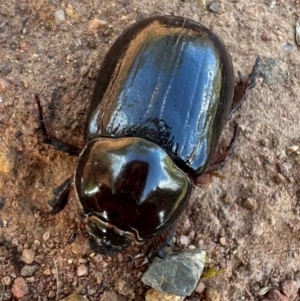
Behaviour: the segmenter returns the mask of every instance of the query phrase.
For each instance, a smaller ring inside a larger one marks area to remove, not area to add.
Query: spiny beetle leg
[[[89,238],[90,236],[88,232],[83,232],[79,230],[76,230],[72,232],[69,237],[68,242],[69,244],[73,243],[79,234],[83,234],[86,238]]]
[[[64,152],[68,153],[70,155],[77,156],[81,153],[81,149],[75,146],[61,140],[49,133],[46,128],[43,116],[43,112],[40,100],[38,95],[35,95],[35,99],[38,109],[40,124],[41,133],[43,138],[43,143],[52,145],[55,149]]]
[[[258,57],[257,57],[254,65],[252,71],[246,79],[245,80],[243,76],[238,70],[239,81],[235,84],[233,99],[231,109],[229,114],[228,119],[232,119],[231,118],[237,109],[239,109],[246,97],[247,93],[250,89],[254,88],[256,84],[256,80],[257,72],[259,65],[260,58]]]
[[[149,246],[147,251],[145,255],[149,262],[153,262],[153,260],[157,257],[162,259],[165,255],[165,247],[172,247],[173,245],[173,239],[175,228],[174,226],[169,229],[161,234],[157,237],[153,238],[153,243]]]
[[[228,158],[233,152],[234,148],[236,144],[237,138],[239,134],[239,128],[237,124],[235,124],[234,127],[234,133],[229,144],[224,152],[220,155],[213,155],[209,164],[208,169],[207,167],[207,172],[211,172],[216,170],[222,167]]]
[[[63,210],[67,204],[68,202],[68,198],[72,188],[73,184],[73,178],[71,177],[66,180],[59,186],[53,190],[53,192],[56,196],[55,198],[47,202],[51,207],[52,205],[52,210],[48,213],[51,214],[56,214]]]

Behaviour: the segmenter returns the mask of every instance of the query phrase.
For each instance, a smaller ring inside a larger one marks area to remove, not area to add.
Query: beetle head
[[[88,224],[87,224],[89,235],[89,241],[90,247],[93,251],[113,257],[131,244],[131,240],[135,237],[131,234],[117,229],[111,225],[102,221],[97,216],[91,215],[93,216],[88,217]]]

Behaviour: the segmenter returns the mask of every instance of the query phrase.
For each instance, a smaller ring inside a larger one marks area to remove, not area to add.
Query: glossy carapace
[[[53,207],[52,213],[58,212],[65,206],[69,189],[74,184],[80,209],[87,218],[87,226],[91,247],[96,251],[112,256],[129,245],[133,239],[141,241],[161,235],[170,229],[183,211],[189,199],[193,183],[204,173],[212,157],[232,104],[234,85],[234,78],[231,58],[222,41],[206,27],[186,18],[170,16],[162,16],[143,19],[129,27],[115,42],[107,54],[99,72],[85,127],[84,136],[86,145],[81,152],[75,147],[66,152],[79,155],[75,177],[67,180],[59,189],[58,197],[51,203]]]

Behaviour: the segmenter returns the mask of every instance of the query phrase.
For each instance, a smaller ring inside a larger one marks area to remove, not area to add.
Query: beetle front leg
[[[157,257],[162,259],[165,255],[165,247],[172,247],[173,245],[173,239],[175,230],[175,226],[174,226],[169,229],[153,239],[153,243],[151,243],[146,252],[145,256],[148,260],[149,262],[153,262],[153,260]]]
[[[66,180],[59,186],[57,188],[53,189],[53,193],[55,196],[53,199],[48,201],[48,204],[53,208],[49,211],[43,211],[34,206],[32,209],[35,211],[44,215],[56,214],[60,212],[64,209],[68,202],[68,198],[72,188],[73,184],[73,177],[71,177]]]
[[[199,187],[205,187],[209,185],[212,181],[212,176],[214,171],[222,167],[225,163],[228,158],[233,152],[234,148],[236,144],[236,140],[239,134],[239,128],[237,124],[235,124],[234,129],[234,133],[229,144],[226,149],[225,149],[221,155],[217,154],[213,155],[207,168],[205,173],[201,176],[198,178],[194,179],[194,183]]]
[[[81,149],[75,146],[61,140],[49,133],[46,128],[43,116],[43,113],[41,103],[38,95],[35,95],[35,100],[38,107],[38,110],[40,122],[40,127],[43,139],[43,143],[52,145],[54,148],[60,151],[68,153],[70,155],[77,156],[81,153]]]
[[[246,97],[247,93],[250,89],[254,88],[256,84],[256,80],[257,72],[259,65],[260,58],[258,57],[257,57],[251,73],[250,73],[246,79],[244,79],[243,75],[238,71],[239,80],[236,84],[234,90],[234,92],[232,104],[228,118],[228,120],[231,119],[231,118],[236,111],[238,109],[239,109]]]
[[[48,201],[48,203],[52,208],[49,214],[56,214],[60,212],[64,209],[68,202],[69,195],[71,191],[73,184],[73,177],[69,177],[71,178],[66,179],[62,184],[53,190],[53,192],[56,197],[51,200]]]

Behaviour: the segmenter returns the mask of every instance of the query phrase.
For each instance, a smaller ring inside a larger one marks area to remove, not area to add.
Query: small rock
[[[275,289],[271,289],[267,295],[267,298],[273,301],[289,301],[287,297],[283,295],[280,291]]]
[[[50,299],[54,299],[56,295],[56,293],[52,290],[50,290],[48,294],[48,298]]]
[[[281,285],[281,290],[284,295],[290,299],[288,300],[295,300],[298,295],[299,286],[297,282],[293,280],[285,280]]]
[[[24,249],[22,253],[21,259],[24,263],[28,264],[32,264],[34,260],[35,254],[35,252],[29,249]]]
[[[76,19],[74,20],[78,19],[78,15],[74,10],[71,4],[68,4],[66,10],[67,15],[71,18]]]
[[[206,301],[220,301],[220,297],[219,293],[215,290],[211,288],[206,288],[204,294]]]
[[[124,257],[122,253],[119,253],[117,256],[117,261],[121,263],[122,262],[124,261]]]
[[[90,248],[88,239],[87,239],[82,235],[77,235],[79,236],[75,238],[77,239],[71,244],[71,248],[72,252],[76,255],[87,255],[91,253],[92,251]]]
[[[190,241],[189,237],[185,235],[181,235],[180,238],[180,244],[185,246],[189,245]]]
[[[101,301],[126,301],[129,300],[125,297],[120,295],[115,292],[111,291],[105,291],[101,298]]]
[[[134,299],[135,297],[134,288],[130,283],[123,279],[118,279],[115,285],[115,287],[117,291],[120,295],[124,295],[125,296],[130,297],[130,299]]]
[[[21,276],[25,277],[29,277],[33,275],[35,272],[36,271],[38,270],[39,266],[37,265],[25,265],[21,270]]]
[[[88,274],[88,269],[86,265],[84,264],[80,264],[77,270],[77,276],[78,276],[80,277]]]
[[[205,285],[201,282],[199,282],[195,290],[197,293],[201,294],[205,289]]]
[[[89,22],[88,27],[89,31],[95,32],[96,31],[99,29],[105,28],[107,26],[107,22],[103,20],[97,19],[99,18],[95,18]]]
[[[298,23],[296,23],[295,32],[295,36],[297,44],[300,46],[300,24]]]
[[[294,51],[295,47],[295,46],[294,44],[290,42],[286,42],[286,43],[282,45],[282,48],[284,52],[288,53],[292,53]]]
[[[5,286],[9,286],[11,283],[11,278],[9,276],[5,276],[5,278],[4,276],[2,280],[4,285]]]
[[[10,87],[10,85],[8,81],[3,78],[0,78],[0,92],[4,92],[3,93],[7,91]]]
[[[221,2],[219,1],[214,1],[208,4],[208,9],[213,12],[216,13],[220,13],[224,11],[224,8]]]
[[[288,146],[287,151],[291,153],[295,153],[298,152],[299,148],[299,146],[297,145],[293,145],[289,147]]]
[[[51,270],[48,268],[46,268],[43,272],[44,275],[50,275],[51,274]]]
[[[182,301],[186,298],[185,297],[173,295],[174,294],[168,294],[157,291],[153,289],[150,289],[146,292],[145,301],[158,301],[156,300],[163,301]]]
[[[39,282],[36,287],[38,293],[39,291],[39,293],[43,292],[44,288],[44,284],[43,281],[39,281]]]
[[[286,180],[284,176],[280,173],[279,173],[274,176],[274,180],[276,184],[281,184],[286,182]]]
[[[63,9],[60,9],[56,11],[55,14],[55,19],[59,22],[65,21],[65,14]]]
[[[163,293],[174,294],[180,296],[189,296],[194,290],[200,278],[205,262],[206,252],[198,249],[188,250],[176,253],[170,252],[162,259],[156,258],[149,268],[142,277],[142,282]]]
[[[102,285],[101,284],[103,280],[103,276],[99,274],[97,274],[95,275],[96,281],[96,282],[98,285]]]
[[[84,301],[88,300],[86,299],[82,296],[75,293],[72,294],[65,298],[60,301]]]
[[[27,293],[28,295],[29,290],[28,286],[24,278],[23,277],[19,277],[15,279],[12,289],[12,293],[14,297],[18,299],[24,297]]]
[[[42,237],[44,241],[47,241],[50,237],[50,231],[46,231],[43,235],[43,237]]]
[[[257,201],[255,199],[251,198],[246,198],[248,199],[243,200],[242,204],[241,204],[243,208],[247,209],[251,211],[256,210],[258,206]]]
[[[90,296],[91,296],[95,294],[96,292],[96,290],[94,289],[88,289],[87,293],[89,297]]]
[[[220,244],[223,246],[227,245],[226,244],[226,238],[225,237],[221,237],[220,240]]]
[[[70,102],[72,101],[70,96],[68,94],[64,94],[62,98],[62,101],[66,104],[72,103]]]

